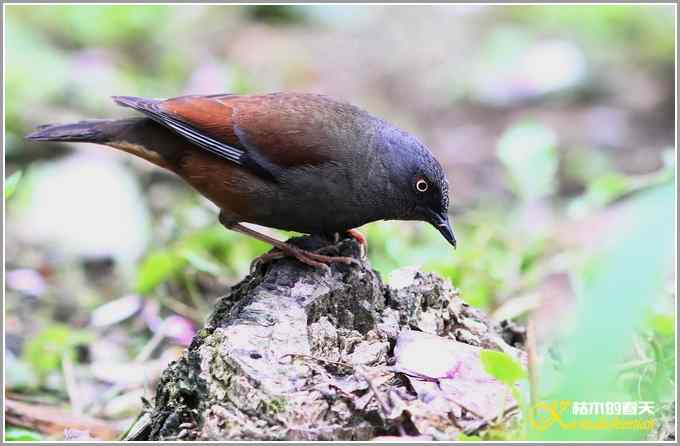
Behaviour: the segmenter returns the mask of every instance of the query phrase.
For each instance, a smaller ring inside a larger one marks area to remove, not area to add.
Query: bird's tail
[[[69,124],[50,124],[37,127],[35,131],[27,135],[27,139],[39,141],[84,142],[106,145],[135,155],[162,167],[171,168],[182,153],[178,145],[178,138],[168,130],[147,118],[131,118],[116,120],[87,120]]]
[[[35,131],[26,136],[27,139],[41,141],[87,142],[96,143],[106,143],[115,140],[121,132],[142,119],[138,118],[134,119],[114,120],[87,120],[69,124],[50,124],[38,126]]]

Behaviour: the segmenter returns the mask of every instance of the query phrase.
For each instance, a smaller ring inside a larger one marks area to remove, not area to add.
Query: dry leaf
[[[63,408],[43,405],[33,405],[9,399],[5,401],[5,414],[7,423],[37,431],[52,437],[62,437],[66,430],[83,431],[94,437],[103,440],[115,440],[119,434],[114,428],[104,421],[83,415],[76,415]]]

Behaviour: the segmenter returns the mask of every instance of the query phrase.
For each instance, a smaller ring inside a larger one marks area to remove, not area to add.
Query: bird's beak
[[[456,241],[455,236],[451,227],[447,213],[438,213],[432,212],[432,218],[430,222],[455,249],[457,244]]]

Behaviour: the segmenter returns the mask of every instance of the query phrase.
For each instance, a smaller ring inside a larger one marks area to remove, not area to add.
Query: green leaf
[[[631,182],[629,178],[623,175],[614,173],[610,173],[602,176],[594,180],[589,186],[587,194],[588,198],[592,201],[594,205],[601,206],[615,200],[628,192],[631,188]]]
[[[658,335],[666,337],[673,337],[675,333],[675,317],[671,314],[657,314],[650,317],[649,324],[654,330]]]
[[[15,192],[20,180],[22,176],[22,171],[17,171],[5,180],[5,189],[4,193],[5,199],[9,199]]]
[[[54,324],[38,333],[36,336],[29,340],[24,349],[23,355],[23,359],[31,365],[37,373],[44,377],[49,373],[60,368],[62,359],[65,354],[72,354],[73,348],[78,345],[87,343],[92,341],[93,337],[90,333],[82,330],[75,330],[65,325],[58,324]]]
[[[135,288],[138,293],[144,295],[148,294],[154,290],[158,285],[172,277],[181,271],[185,266],[187,262],[186,258],[173,249],[155,251],[147,256],[138,269]]]
[[[541,389],[539,398],[551,401],[622,401],[640,398],[638,393],[628,394],[619,382],[617,368],[630,353],[635,333],[644,322],[651,307],[664,297],[664,285],[672,268],[675,213],[675,188],[672,180],[664,184],[637,193],[621,204],[627,206],[627,214],[635,217],[617,230],[609,230],[606,235],[608,242],[602,250],[592,257],[587,269],[573,276],[578,305],[576,311],[579,316],[569,334],[560,344],[560,375],[552,374],[552,379],[548,379],[554,366],[550,361],[540,364],[539,371]],[[646,438],[647,432],[641,430],[601,429],[562,429],[562,423],[553,423],[545,431],[531,430],[529,439],[545,441],[624,440],[631,441]],[[578,416],[568,412],[561,416],[565,424],[579,421]],[[663,331],[668,324],[666,320],[658,326]]]
[[[39,433],[21,428],[7,427],[5,433],[5,441],[42,441],[43,437]]]
[[[456,441],[480,441],[482,440],[480,436],[476,435],[469,436],[464,434],[465,433],[460,433],[456,439]]]
[[[516,360],[506,353],[492,350],[483,350],[480,354],[480,359],[487,373],[506,385],[511,386],[521,379],[526,378],[526,373],[522,366]]]

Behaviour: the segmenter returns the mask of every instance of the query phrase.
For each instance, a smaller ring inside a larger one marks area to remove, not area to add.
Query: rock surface
[[[411,269],[398,270],[386,285],[364,260],[356,265],[333,264],[329,272],[311,268],[291,259],[282,259],[256,269],[219,300],[212,315],[182,357],[169,366],[158,385],[155,400],[128,435],[127,439],[172,440],[364,440],[388,436],[418,436],[424,439],[455,439],[458,433],[472,431],[490,420],[476,410],[446,399],[444,404],[427,404],[428,393],[417,392],[418,381],[441,383],[437,377],[415,376],[399,369],[395,355],[400,337],[412,341],[413,335],[433,335],[451,343],[506,351],[518,357],[522,352],[505,343],[501,327],[494,327],[482,312],[467,306],[449,283],[434,275]],[[335,248],[339,254],[359,257],[359,247],[354,240],[342,240]],[[321,242],[309,236],[292,240],[301,246],[316,247]],[[483,387],[469,389],[471,393],[484,393]],[[435,358],[442,352],[432,351],[431,356]]]

